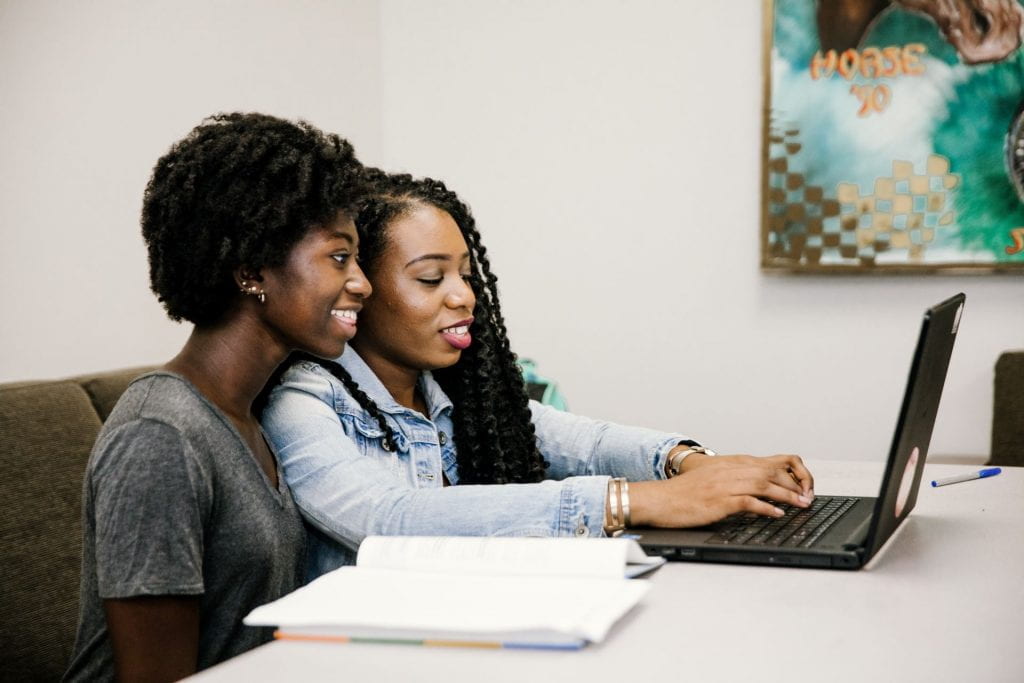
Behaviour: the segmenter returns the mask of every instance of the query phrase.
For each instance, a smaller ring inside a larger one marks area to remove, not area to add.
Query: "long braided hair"
[[[369,192],[357,214],[356,225],[360,240],[360,260],[367,272],[372,274],[377,259],[387,246],[388,228],[393,221],[424,205],[432,206],[449,214],[458,226],[469,249],[472,270],[470,283],[476,297],[471,330],[473,343],[453,366],[435,371],[433,375],[453,403],[453,422],[460,484],[491,484],[537,482],[544,478],[546,464],[537,447],[524,381],[510,346],[498,298],[497,279],[493,272],[469,207],[440,181],[428,178],[418,179],[406,174],[388,174],[375,169],[367,169]],[[342,381],[353,397],[375,418],[385,435],[385,448],[395,448],[395,436],[379,410],[341,365],[306,355],[305,360],[319,363]]]

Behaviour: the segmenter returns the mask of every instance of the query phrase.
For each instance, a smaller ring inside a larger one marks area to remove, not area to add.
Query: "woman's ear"
[[[233,270],[233,276],[237,286],[240,290],[245,291],[253,287],[256,283],[260,283],[264,280],[258,269],[243,265]]]
[[[266,300],[266,293],[262,285],[263,278],[257,269],[254,269],[247,266],[242,266],[233,270],[233,276],[236,282],[236,286],[243,295],[250,295],[256,297],[260,304],[264,304]]]

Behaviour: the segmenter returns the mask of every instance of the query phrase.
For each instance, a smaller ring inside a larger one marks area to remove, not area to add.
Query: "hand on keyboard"
[[[765,499],[803,508],[810,507],[813,495],[805,495],[804,483],[814,484],[810,474],[797,456],[775,456],[768,458],[753,458],[749,456],[726,456],[720,464],[712,462],[723,456],[714,456],[674,478],[660,481],[630,482],[631,514],[633,524],[638,526],[675,527],[703,526],[737,513],[753,513],[767,517],[780,518],[785,514],[783,510]],[[792,466],[795,458],[799,468]]]
[[[788,468],[793,479],[797,482],[805,496],[813,498],[814,481],[813,477],[798,455],[777,455],[765,457],[756,457],[749,455],[721,455],[711,456],[695,453],[685,458],[682,464],[681,471],[685,473],[699,467],[718,467],[734,465],[742,465],[775,468],[782,466]]]

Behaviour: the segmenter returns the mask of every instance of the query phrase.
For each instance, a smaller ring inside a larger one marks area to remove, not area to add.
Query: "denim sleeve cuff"
[[[699,445],[698,442],[688,439],[681,435],[673,435],[660,443],[655,450],[655,456],[653,460],[653,466],[654,470],[652,474],[653,479],[663,480],[668,478],[666,470],[668,455],[676,446],[681,444],[690,445]]]
[[[609,476],[583,476],[563,480],[558,513],[557,536],[580,537],[604,537],[604,514]]]

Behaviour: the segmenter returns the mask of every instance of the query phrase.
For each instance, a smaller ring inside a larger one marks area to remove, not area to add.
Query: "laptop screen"
[[[926,311],[910,370],[907,386],[897,424],[885,473],[866,541],[867,551],[865,560],[874,555],[911,511],[915,505],[943,387],[966,296],[961,293],[934,306]]]

